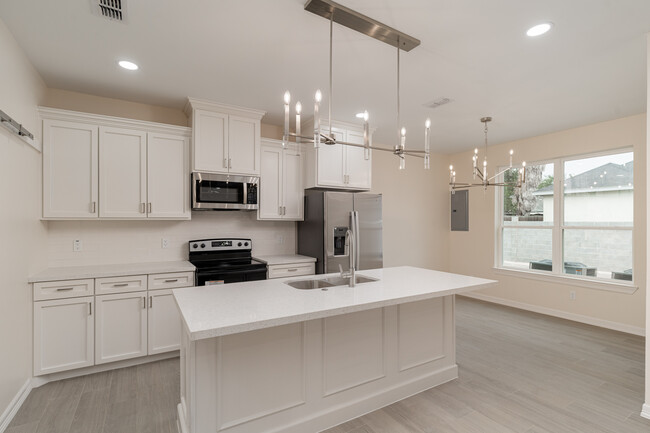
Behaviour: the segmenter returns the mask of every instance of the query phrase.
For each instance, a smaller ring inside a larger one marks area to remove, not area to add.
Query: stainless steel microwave
[[[259,177],[193,172],[192,175],[192,210],[254,210],[258,209],[258,193]]]

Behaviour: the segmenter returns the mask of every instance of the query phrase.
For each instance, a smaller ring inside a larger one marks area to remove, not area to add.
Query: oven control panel
[[[212,239],[194,240],[189,242],[189,248],[190,252],[213,251],[247,250],[252,250],[252,243],[251,239],[228,238],[226,239]]]

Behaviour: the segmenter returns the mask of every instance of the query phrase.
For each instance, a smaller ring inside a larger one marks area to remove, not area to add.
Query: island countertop
[[[483,289],[494,285],[498,281],[407,266],[360,271],[356,274],[380,279],[376,281],[358,284],[353,288],[342,286],[329,287],[326,291],[318,289],[300,290],[289,286],[284,282],[334,276],[339,274],[328,274],[315,276],[266,280],[211,286],[201,286],[172,290],[191,340],[198,340],[343,314]]]

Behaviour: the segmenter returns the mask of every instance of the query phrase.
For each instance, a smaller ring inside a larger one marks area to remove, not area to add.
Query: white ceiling
[[[424,119],[432,117],[432,151],[450,153],[468,149],[482,142],[484,129],[478,118],[489,115],[495,119],[490,126],[491,144],[646,112],[646,32],[650,32],[650,0],[623,0],[340,0],[340,3],[421,40],[421,46],[401,55],[401,116],[408,132],[407,147],[422,148]],[[112,22],[96,14],[93,0],[3,0],[0,4],[0,15],[49,87],[182,109],[187,96],[266,110],[265,123],[281,124],[283,92],[287,89],[304,104],[306,115],[310,115],[314,91],[320,87],[327,96],[328,76],[329,21],[302,9],[306,0],[126,0],[126,23]],[[355,122],[354,113],[368,109],[377,143],[393,145],[397,137],[396,106],[396,49],[376,40],[334,24],[333,118]],[[534,39],[524,35],[528,27],[548,19],[556,25],[550,33]],[[115,63],[124,57],[141,65],[137,73],[123,70]],[[422,105],[442,96],[454,101],[433,110]]]

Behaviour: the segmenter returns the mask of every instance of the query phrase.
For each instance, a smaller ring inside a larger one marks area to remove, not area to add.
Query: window
[[[521,188],[513,187],[502,188],[498,197],[497,260],[500,268],[529,270],[541,273],[562,274],[589,278],[632,281],[633,225],[633,152],[614,153],[561,159],[527,165],[525,184]],[[504,172],[504,182],[516,182],[518,174],[516,168]]]

